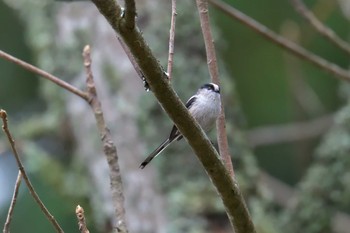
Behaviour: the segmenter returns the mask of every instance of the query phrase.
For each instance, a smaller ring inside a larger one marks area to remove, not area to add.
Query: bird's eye
[[[209,84],[207,84],[206,87],[206,89],[211,90],[213,90],[213,85]]]
[[[204,89],[216,92],[220,92],[219,88],[214,84],[210,83],[206,83],[208,84],[204,84],[201,88],[202,89]]]

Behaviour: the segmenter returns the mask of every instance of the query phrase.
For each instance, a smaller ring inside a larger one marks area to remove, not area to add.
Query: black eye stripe
[[[211,84],[204,84],[202,87],[202,89],[214,90],[214,86]]]
[[[201,89],[205,89],[214,91],[218,93],[220,93],[220,88],[218,87],[217,89],[214,84],[210,83],[206,83],[208,84],[204,84],[201,88]]]

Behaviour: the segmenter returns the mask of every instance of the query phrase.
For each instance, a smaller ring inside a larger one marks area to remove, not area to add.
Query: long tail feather
[[[141,164],[140,167],[142,169],[153,159],[158,155],[168,146],[174,141],[174,139],[170,140],[171,139],[167,139],[149,155],[147,157]]]

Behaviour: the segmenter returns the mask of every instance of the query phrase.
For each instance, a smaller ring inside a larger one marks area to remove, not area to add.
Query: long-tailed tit
[[[216,120],[220,113],[221,108],[220,91],[219,86],[213,83],[209,83],[204,85],[197,91],[196,95],[193,96],[187,101],[186,106],[191,115],[195,118],[204,131],[209,131],[213,127]],[[172,129],[169,137],[158,147],[141,163],[140,168],[142,169],[154,158],[170,145],[173,141],[182,139],[183,137],[175,125],[174,125]]]

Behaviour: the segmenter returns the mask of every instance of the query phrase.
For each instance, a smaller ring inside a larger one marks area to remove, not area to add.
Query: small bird
[[[191,115],[195,118],[204,131],[209,131],[214,125],[218,116],[219,116],[221,109],[220,90],[219,86],[213,83],[208,83],[199,88],[196,94],[187,101],[186,106]],[[140,168],[142,169],[154,158],[170,145],[174,140],[180,141],[183,137],[175,125],[174,125],[168,138],[162,143],[141,163]]]

